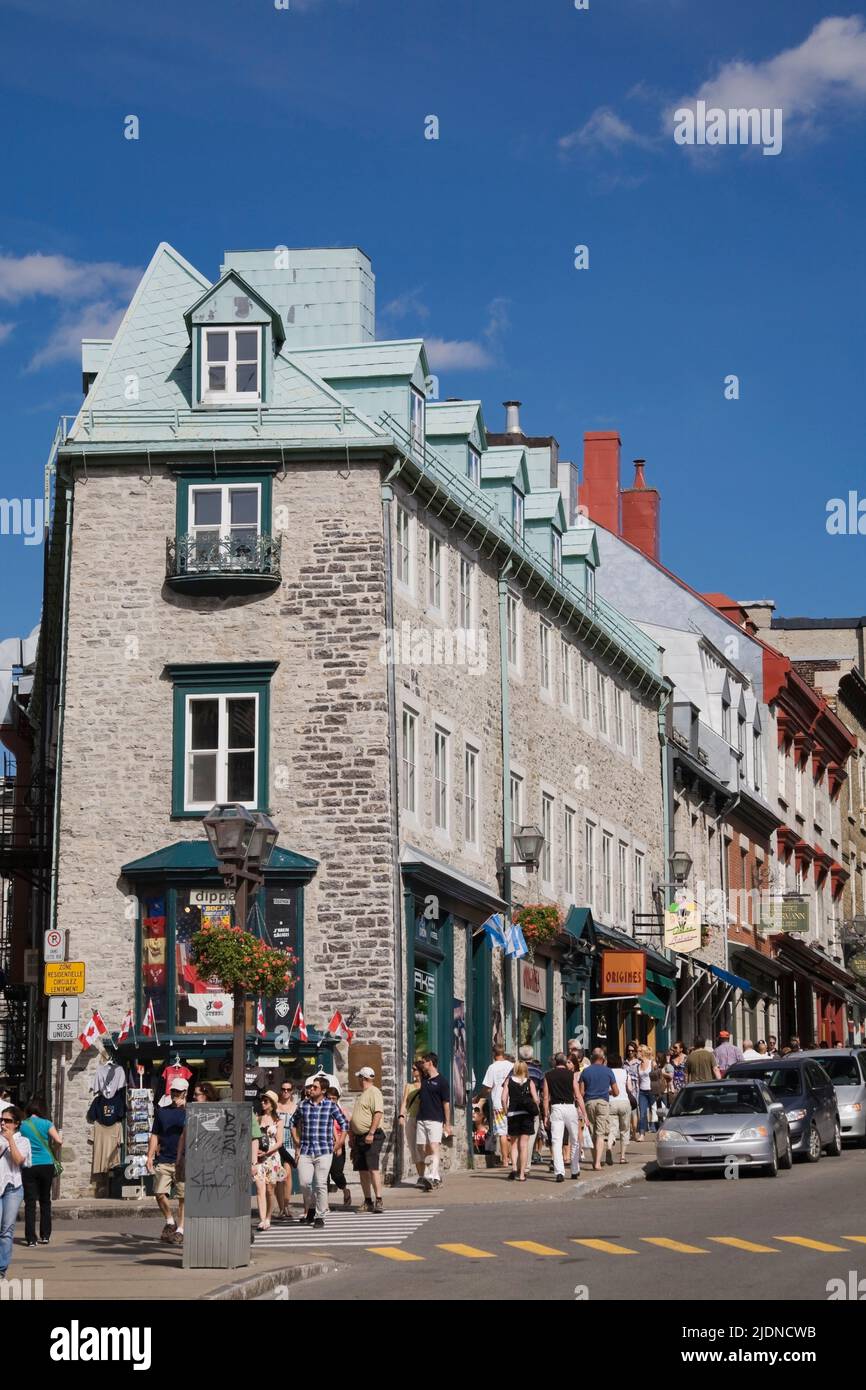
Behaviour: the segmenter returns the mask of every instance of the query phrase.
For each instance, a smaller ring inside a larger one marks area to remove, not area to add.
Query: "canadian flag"
[[[143,1036],[148,1037],[154,1035],[158,1039],[155,1016],[152,999],[149,999],[147,1008],[142,1023],[141,1029]]]
[[[302,1009],[298,1003],[291,1025],[290,1032],[294,1032],[297,1027],[302,1042],[308,1042],[309,1038]]]
[[[108,1030],[98,1011],[94,1009],[92,1013],[92,1018],[84,1030],[79,1036],[79,1040],[83,1049],[87,1049],[95,1045],[100,1036],[104,1035]]]
[[[266,1028],[264,1015],[262,1005],[261,997],[259,997],[257,1005],[256,1018],[256,1031],[260,1036],[266,1034]]]
[[[133,1012],[130,1008],[123,1019],[117,1040],[118,1043],[122,1042],[133,1030]]]
[[[329,1023],[326,1032],[336,1037],[342,1037],[347,1043],[351,1042],[354,1035],[347,1025],[345,1020],[340,1012],[336,1010]]]

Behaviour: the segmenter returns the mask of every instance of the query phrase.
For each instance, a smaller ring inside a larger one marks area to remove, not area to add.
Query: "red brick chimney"
[[[659,558],[660,504],[660,496],[657,489],[647,487],[644,474],[645,460],[635,459],[635,475],[632,487],[621,492],[622,537],[656,562]]]
[[[618,432],[584,432],[584,447],[583,476],[579,490],[579,503],[590,519],[615,534],[620,532],[619,477],[621,440]]]

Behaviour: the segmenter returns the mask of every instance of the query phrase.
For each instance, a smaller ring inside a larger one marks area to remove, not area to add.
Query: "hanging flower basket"
[[[295,982],[294,968],[298,959],[290,953],[269,946],[240,927],[214,924],[205,927],[193,936],[191,944],[192,959],[203,976],[217,980],[225,991],[269,997],[287,994]]]
[[[513,919],[520,927],[530,948],[538,944],[553,942],[562,929],[563,919],[558,906],[549,904],[527,904],[516,912]]]

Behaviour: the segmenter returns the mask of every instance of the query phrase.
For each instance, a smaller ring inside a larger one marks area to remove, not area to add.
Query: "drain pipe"
[[[398,462],[381,484],[385,575],[386,673],[390,752],[389,762],[392,846],[392,908],[394,920],[395,1036],[395,1102],[398,1108],[404,1080],[409,1078],[404,1061],[404,1042],[403,903],[400,853],[399,753],[394,653],[391,644],[394,628],[392,529],[392,510],[394,499],[392,480],[401,470]],[[398,1126],[395,1132],[394,1147],[394,1182],[402,1181],[403,1163],[402,1133]]]
[[[510,785],[510,708],[509,703],[507,614],[508,576],[512,569],[512,562],[509,558],[500,570],[498,580],[501,729],[503,830],[502,838],[503,852],[502,897],[507,905],[507,923],[511,922],[512,904],[511,869],[508,862],[513,852],[511,844],[511,825],[512,815]],[[519,994],[516,977],[516,962],[513,957],[503,956],[503,979],[505,990],[505,1047],[516,1054],[519,1037]],[[509,1029],[512,1034],[510,1050],[508,1036]]]
[[[664,862],[662,868],[662,884],[669,882],[669,869],[670,859],[673,852],[673,815],[672,798],[673,776],[673,749],[667,730],[667,721],[673,698],[673,687],[670,681],[666,680],[657,714],[660,752],[663,804],[663,832]],[[669,1027],[669,1010],[665,1012],[665,1027]],[[662,910],[665,905],[664,898],[665,890],[662,886]],[[679,987],[679,975],[675,982],[675,994]],[[662,946],[665,939],[662,935]]]

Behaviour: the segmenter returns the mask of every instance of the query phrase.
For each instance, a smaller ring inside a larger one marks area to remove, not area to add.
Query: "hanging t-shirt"
[[[171,1086],[171,1082],[179,1077],[189,1082],[193,1074],[191,1070],[182,1064],[175,1064],[166,1067],[162,1073],[162,1077],[165,1083],[165,1091],[167,1095],[170,1094]]]

